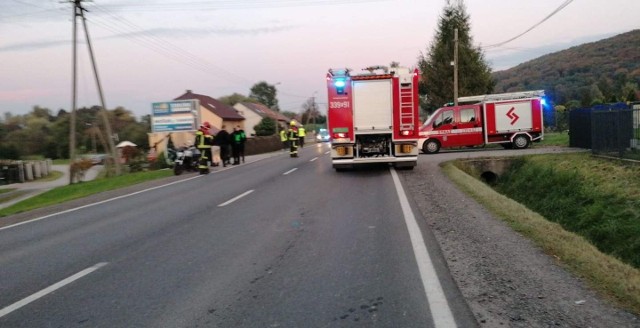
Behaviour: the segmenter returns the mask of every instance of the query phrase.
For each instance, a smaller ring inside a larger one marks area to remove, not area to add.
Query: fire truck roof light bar
[[[352,69],[346,68],[342,68],[340,69],[330,69],[328,70],[329,74],[333,77],[345,77],[351,75],[349,74],[351,70]]]
[[[507,93],[495,94],[474,96],[464,97],[459,97],[458,100],[459,103],[477,102],[488,101],[509,100],[516,99],[520,99],[538,97],[544,97],[544,90],[536,90],[534,91],[528,91]]]

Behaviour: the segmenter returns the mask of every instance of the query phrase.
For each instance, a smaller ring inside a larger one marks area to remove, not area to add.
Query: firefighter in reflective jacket
[[[287,132],[284,127],[280,130],[280,137],[283,147],[283,151],[286,151],[287,146]]]
[[[211,126],[209,122],[204,122],[196,132],[195,140],[195,144],[197,148],[200,152],[200,156],[198,168],[201,174],[205,174],[209,173],[209,167],[212,156],[211,151],[211,147],[213,143],[213,138],[210,133]]]
[[[289,142],[290,146],[290,157],[297,157],[298,153],[298,130],[296,124],[294,120],[290,121],[290,126],[287,134],[287,138]]]
[[[306,132],[304,126],[301,126],[298,130],[299,144],[302,149],[304,147],[304,143],[306,135]]]

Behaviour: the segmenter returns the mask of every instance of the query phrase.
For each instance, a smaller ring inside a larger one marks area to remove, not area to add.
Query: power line
[[[179,2],[157,4],[141,4],[143,3],[120,5],[104,5],[113,8],[125,7],[128,11],[191,11],[198,10],[200,11],[207,10],[240,9],[255,8],[282,8],[301,7],[320,6],[343,5],[378,2],[385,2],[391,0],[284,0],[280,1],[272,0],[246,0],[242,1],[232,0],[221,0],[217,1],[201,1]]]
[[[484,49],[489,49],[499,47],[512,41],[513,41],[518,38],[529,32],[546,21],[553,16],[570,4],[573,0],[567,0],[542,20],[520,34],[512,38],[502,42],[495,44],[482,47]]]
[[[93,18],[93,23],[116,34],[120,34],[124,37],[163,56],[202,72],[207,72],[216,78],[228,80],[220,76],[220,72],[240,85],[244,87],[249,84],[256,82],[245,77],[241,76],[209,62],[188,51],[182,47],[175,45],[144,30],[139,26],[123,17],[116,15],[102,6],[93,6],[92,8],[109,16],[110,19]],[[284,92],[280,92],[280,94],[293,97],[305,98],[308,96],[295,95]],[[123,24],[113,24],[114,20]]]
[[[153,35],[139,26],[124,18],[116,15],[105,9],[99,6],[95,6],[96,9],[108,15],[114,20],[119,21],[125,25],[111,24],[111,20],[102,20],[98,21],[94,18],[93,22],[98,25],[117,34],[122,34],[122,36],[139,44],[159,54],[195,69],[207,71],[217,78],[223,78],[218,75],[222,72],[239,83],[251,83],[252,81],[213,64],[191,53],[185,49]]]

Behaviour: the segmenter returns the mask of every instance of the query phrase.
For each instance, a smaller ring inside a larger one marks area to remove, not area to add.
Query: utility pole
[[[458,30],[459,29],[455,28],[454,33],[454,106],[458,106],[458,42],[459,44],[458,35]]]
[[[316,116],[316,104],[315,100],[317,92],[315,90],[311,98],[311,102],[310,107],[308,112],[308,116],[305,125],[308,125],[312,118],[313,118],[314,129],[315,131],[315,126],[316,120],[315,122]]]
[[[69,184],[73,184],[75,175],[75,165],[74,167],[75,160],[76,138],[76,119],[77,85],[77,28],[76,17],[78,16],[79,4],[80,0],[76,0],[73,7],[73,27],[72,31],[73,35],[72,40],[73,38],[72,73],[72,107],[70,117],[69,147],[69,155],[70,163],[69,167],[70,173],[70,179]]]
[[[113,139],[113,135],[111,129],[109,121],[104,97],[97,69],[95,58],[93,51],[84,13],[85,10],[82,6],[82,2],[86,0],[72,0],[74,5],[74,15],[73,19],[74,31],[74,81],[73,112],[75,112],[76,102],[76,69],[77,61],[76,54],[77,50],[76,39],[77,30],[76,21],[78,16],[82,19],[85,35],[97,87],[101,103],[101,107],[100,111],[105,128],[107,137],[106,151],[112,156],[115,171],[115,175],[120,175],[121,171]],[[72,129],[74,134],[73,151],[75,157],[75,117],[73,116]]]
[[[279,115],[279,111],[278,111],[273,108],[269,108],[274,112],[275,118],[274,116],[275,124],[275,136],[279,138],[279,119],[278,121]],[[277,82],[274,86],[274,90],[276,86],[281,84],[281,82]],[[277,89],[276,92],[277,94]]]

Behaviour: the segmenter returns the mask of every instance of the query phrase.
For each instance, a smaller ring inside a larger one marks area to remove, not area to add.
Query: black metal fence
[[[569,141],[571,147],[575,147],[591,149],[594,154],[598,154],[626,158],[636,159],[640,160],[640,103],[634,104],[619,103],[619,104],[600,105],[592,108],[584,108],[571,111],[569,117],[570,134]]]

